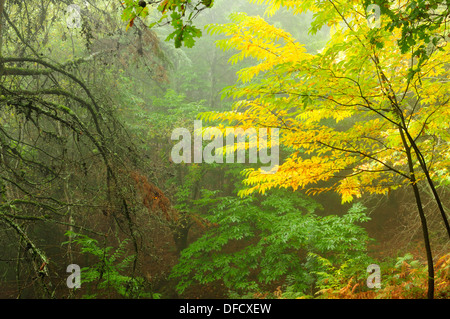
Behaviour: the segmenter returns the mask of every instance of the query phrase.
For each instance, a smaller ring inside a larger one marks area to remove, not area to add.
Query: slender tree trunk
[[[425,159],[414,139],[408,131],[406,123],[402,113],[399,106],[395,93],[390,85],[387,87],[391,94],[392,98],[388,96],[391,101],[392,105],[392,109],[394,113],[396,113],[399,120],[401,124],[398,124],[398,127],[405,149],[408,153],[409,158],[407,159],[411,158],[411,148],[413,149],[416,155],[419,162],[420,166],[426,177],[428,183],[434,196],[436,202],[444,223],[449,238],[450,240],[450,225],[441,200],[439,195],[436,190],[434,183],[431,178]],[[380,66],[379,58],[375,55],[373,60],[380,73],[382,79],[384,83],[389,83],[388,78],[384,74]],[[410,142],[410,146],[408,145],[407,140]]]
[[[3,35],[3,15],[5,0],[0,0],[0,61],[2,58],[2,53]],[[1,72],[3,69],[3,65],[1,62],[0,67],[0,76],[1,76],[3,72]]]
[[[426,217],[423,208],[418,187],[415,180],[412,185],[421,222],[427,259],[428,269],[428,290],[427,295],[428,299],[434,299],[434,269],[432,253],[427,224]]]
[[[417,185],[417,182],[414,169],[414,164],[412,159],[411,148],[407,143],[403,129],[399,127],[399,130],[407,157],[410,174],[410,179],[414,193],[415,198],[421,222],[423,236],[426,253],[428,272],[428,286],[427,299],[434,299],[434,264],[433,260],[430,240],[428,231],[428,227],[425,213],[423,207],[419,189]]]
[[[411,136],[406,130],[406,134],[411,144],[411,146],[414,150],[418,159],[422,169],[425,175],[436,202],[445,226],[449,238],[450,240],[450,225],[443,206],[442,202],[438,193],[431,178],[429,171],[424,158],[417,145]]]
[[[402,141],[403,146],[406,153],[410,175],[410,180],[413,190],[419,214],[420,217],[426,253],[428,273],[428,290],[427,295],[428,299],[434,299],[434,266],[426,216],[423,207],[419,189],[417,185],[417,181],[414,168],[414,164],[412,156],[412,149],[414,150],[421,167],[427,176],[428,171],[421,153],[408,131],[406,123],[397,101],[395,97],[395,93],[389,85],[388,89],[392,95],[387,97],[391,100],[393,112],[396,114],[401,124],[398,124],[398,128]],[[381,73],[381,76],[384,82],[389,83],[389,81],[379,66],[379,61],[377,57],[375,57],[375,61]],[[439,205],[439,198],[437,195],[436,199]],[[411,145],[407,144],[409,139]]]

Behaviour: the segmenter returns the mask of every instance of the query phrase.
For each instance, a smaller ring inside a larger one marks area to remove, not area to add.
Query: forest
[[[0,299],[446,299],[450,298],[450,0],[159,0],[40,0],[36,1],[0,0]]]

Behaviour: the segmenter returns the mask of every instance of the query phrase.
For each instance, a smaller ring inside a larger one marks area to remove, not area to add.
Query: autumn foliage
[[[333,190],[340,194],[344,203],[367,194],[386,194],[392,190],[411,183],[404,149],[417,143],[424,159],[434,158],[429,168],[432,178],[443,181],[449,178],[449,146],[447,129],[450,118],[447,78],[449,70],[445,66],[449,61],[447,41],[439,41],[431,59],[421,66],[411,64],[412,54],[401,54],[395,40],[401,37],[400,30],[387,31],[370,29],[367,22],[365,8],[359,0],[336,4],[336,10],[331,2],[315,6],[315,1],[267,1],[269,14],[276,12],[283,5],[299,14],[312,8],[317,14],[316,28],[326,23],[331,27],[332,36],[326,47],[317,54],[310,53],[286,31],[269,24],[263,18],[248,16],[243,12],[232,15],[232,23],[224,25],[210,25],[209,32],[226,34],[226,39],[218,41],[218,46],[226,50],[238,50],[229,62],[234,63],[251,57],[256,63],[239,71],[239,84],[228,89],[226,93],[236,99],[235,110],[222,113],[213,112],[204,114],[204,120],[228,122],[241,127],[279,127],[283,133],[279,143],[293,150],[275,174],[263,174],[256,170],[247,170],[245,183],[250,187],[240,195],[247,195],[253,192],[263,192],[275,187],[306,189],[312,194]],[[332,182],[328,187],[314,187],[320,181]],[[421,159],[419,154],[413,165],[418,166]],[[416,171],[419,179],[425,179],[424,175]]]
[[[158,211],[163,213],[166,219],[170,221],[177,218],[174,215],[174,211],[172,208],[170,201],[159,188],[152,183],[148,181],[147,177],[136,172],[132,172],[131,176],[135,183],[136,187],[140,193],[142,198],[142,202],[149,211],[152,212]]]
[[[303,190],[312,195],[331,191],[339,194],[344,204],[367,195],[385,195],[401,187],[410,187],[415,199],[421,223],[428,264],[428,297],[433,299],[434,283],[433,258],[421,187],[429,186],[450,239],[450,225],[437,188],[450,183],[450,138],[448,128],[450,120],[450,87],[448,83],[450,58],[446,23],[448,15],[443,7],[433,6],[433,14],[442,14],[442,19],[432,30],[409,42],[410,50],[405,50],[405,34],[402,25],[395,24],[394,15],[407,14],[414,6],[407,1],[385,2],[389,12],[380,17],[380,25],[375,27],[370,22],[366,2],[356,0],[343,2],[307,0],[303,1],[254,0],[267,5],[266,15],[271,16],[283,8],[297,15],[311,11],[315,14],[309,31],[313,34],[325,26],[330,27],[330,40],[319,52],[310,52],[288,32],[269,23],[263,17],[237,13],[231,16],[232,22],[224,25],[209,25],[210,34],[223,34],[226,38],[216,43],[221,49],[238,51],[229,61],[234,64],[248,58],[254,63],[238,71],[238,82],[224,93],[235,99],[234,110],[227,112],[208,112],[202,118],[214,122],[227,122],[237,127],[276,127],[281,129],[280,144],[288,153],[271,175],[256,169],[246,169],[244,183],[248,186],[238,194],[246,196],[257,192],[263,194],[274,188],[286,188],[294,191]],[[418,59],[418,47],[422,53]]]
[[[426,267],[415,265],[419,262],[411,260],[401,260],[394,266],[382,272],[382,287],[379,289],[368,289],[364,280],[358,280],[353,277],[348,279],[342,278],[342,284],[338,289],[328,288],[320,290],[317,294],[317,298],[336,299],[423,299],[427,297],[427,281],[426,276],[427,274]],[[436,297],[440,299],[448,299],[450,296],[450,254],[446,254],[438,259],[435,265],[436,281]]]

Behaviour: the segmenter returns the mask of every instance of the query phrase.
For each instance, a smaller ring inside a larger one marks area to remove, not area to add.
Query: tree
[[[449,59],[447,38],[441,37],[434,43],[435,48],[419,66],[414,56],[415,48],[426,44],[426,40],[421,36],[407,53],[397,43],[402,37],[401,26],[389,24],[392,20],[383,16],[381,28],[371,28],[368,22],[369,15],[363,1],[338,2],[334,1],[291,1],[267,0],[269,15],[286,6],[296,15],[311,10],[315,13],[310,32],[315,32],[325,25],[331,26],[331,39],[319,54],[312,55],[287,32],[268,24],[261,17],[252,17],[242,13],[234,14],[230,24],[210,26],[209,32],[225,34],[228,38],[217,43],[225,50],[234,49],[239,51],[230,61],[234,62],[250,57],[254,59],[254,65],[239,71],[239,82],[227,91],[230,96],[241,99],[235,103],[235,110],[231,112],[204,114],[203,119],[227,121],[238,127],[277,127],[283,129],[280,143],[292,152],[273,174],[262,174],[257,170],[247,170],[245,183],[250,187],[240,193],[244,196],[256,192],[264,193],[273,187],[307,189],[311,195],[326,191],[334,191],[341,194],[343,204],[366,194],[386,194],[399,187],[411,186],[421,221],[428,266],[428,297],[433,299],[434,285],[433,259],[426,217],[419,185],[426,182],[431,189],[449,237],[450,227],[436,185],[449,185],[449,138],[448,125],[450,118],[449,104],[448,67]],[[445,19],[432,32],[439,34],[446,34]],[[389,3],[391,9],[397,8],[397,3]]]
[[[106,243],[116,244],[116,240],[122,242],[124,237],[131,250],[129,277],[136,278],[144,244],[142,238],[143,228],[148,227],[148,211],[138,194],[139,180],[131,172],[138,174],[141,168],[145,172],[147,163],[138,154],[128,131],[119,119],[117,98],[112,94],[121,66],[127,66],[142,57],[156,69],[161,69],[158,63],[158,41],[150,30],[137,28],[121,37],[122,22],[114,17],[118,9],[107,2],[97,2],[82,12],[80,28],[70,28],[64,15],[67,3],[48,0],[33,4],[16,1],[0,1],[0,184],[1,268],[7,280],[17,284],[11,288],[15,297],[29,297],[28,293],[45,298],[55,297],[66,265],[75,262],[77,251],[70,234],[68,246],[58,247],[66,231],[86,233]],[[155,195],[144,203],[158,210],[162,205],[157,208]],[[152,185],[152,194],[160,195],[158,188]],[[104,70],[112,62],[117,62],[117,67]],[[13,261],[15,267],[8,266],[8,261]],[[150,73],[147,80],[155,81]]]
[[[342,265],[346,263],[355,265],[368,262],[369,258],[366,254],[369,238],[363,227],[357,225],[369,220],[365,212],[366,208],[356,203],[344,216],[328,215],[324,217],[317,216],[317,211],[322,208],[318,203],[304,195],[295,194],[287,191],[274,190],[264,196],[251,196],[244,199],[237,197],[219,197],[216,193],[204,190],[203,198],[197,201],[197,205],[206,207],[208,211],[206,217],[214,226],[182,252],[179,263],[173,268],[171,276],[179,278],[178,289],[181,293],[194,283],[206,284],[220,281],[230,290],[240,295],[262,294],[268,292],[269,286],[274,284],[281,285],[286,284],[300,296],[311,295],[315,293],[316,280],[315,273],[321,270],[318,261],[320,255],[326,256],[331,264]]]

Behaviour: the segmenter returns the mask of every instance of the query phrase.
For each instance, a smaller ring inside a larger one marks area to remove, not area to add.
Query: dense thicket
[[[444,215],[448,210],[448,110],[447,66],[448,57],[447,38],[440,32],[448,18],[448,10],[434,11],[446,1],[431,1],[428,7],[406,1],[401,10],[383,9],[390,22],[379,33],[361,28],[355,31],[375,50],[384,50],[393,55],[380,60],[401,63],[406,53],[419,67],[401,70],[407,82],[394,79],[393,86],[410,83],[405,92],[406,120],[426,119],[411,129],[425,153],[423,164],[411,141],[400,151],[395,133],[369,117],[356,130],[360,135],[342,136],[363,118],[348,108],[360,94],[338,80],[352,79],[359,53],[370,54],[346,42],[353,34],[346,34],[336,26],[357,10],[331,1],[318,7],[314,1],[252,1],[197,1],[168,0],[156,1],[65,1],[43,0],[36,2],[0,0],[0,298],[209,298],[213,297],[302,298],[388,298],[429,296],[429,257],[421,246],[424,215],[432,248],[436,297],[449,297],[450,261]],[[171,158],[173,129],[186,128],[193,134],[194,120],[203,117],[218,126],[228,119],[232,125],[281,127],[283,133],[280,174],[258,180],[256,164],[175,164]],[[336,171],[352,161],[350,170],[357,168],[347,179],[356,183],[364,171],[385,172],[384,168],[367,162],[367,157],[404,174],[365,181],[364,190],[348,187],[337,188],[345,198],[321,192],[335,188]],[[319,163],[307,148],[314,133],[336,148],[332,153],[319,150],[330,170],[300,167],[301,161]],[[384,119],[395,119],[391,105],[383,102],[385,78],[379,86],[380,96],[366,89],[379,78],[366,74],[362,97],[384,103],[377,109]],[[432,176],[417,175],[424,214],[417,215],[415,200],[398,185],[412,186],[407,163],[417,171],[429,167]],[[379,263],[384,271],[382,290],[371,290],[365,285],[368,264]],[[324,67],[338,60],[350,74],[339,74],[301,64],[306,55]],[[69,264],[81,266],[81,289],[69,289],[66,284]],[[341,146],[357,139],[360,154],[344,155]],[[395,29],[400,39],[396,44],[385,35]],[[338,50],[354,53],[349,64]],[[435,53],[441,55],[434,69],[429,67]],[[427,99],[417,98],[425,82]],[[308,178],[308,187],[299,187],[302,178]],[[430,80],[425,72],[434,72],[435,80]],[[297,135],[302,124],[306,135]],[[406,14],[414,24],[404,23]],[[360,7],[367,6],[365,1],[356,1]],[[349,23],[365,20],[359,16]],[[400,124],[400,131],[411,132]],[[424,51],[424,43],[433,48]],[[413,158],[402,162],[407,154]]]

